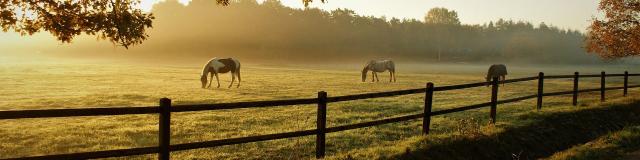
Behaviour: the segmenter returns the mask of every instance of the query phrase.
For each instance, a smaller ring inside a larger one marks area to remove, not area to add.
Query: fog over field
[[[533,24],[525,21],[498,19],[480,24],[436,24],[428,23],[423,19],[399,19],[391,17],[361,16],[348,9],[328,11],[313,8],[301,9],[288,8],[277,1],[268,0],[260,4],[253,0],[233,1],[231,6],[225,7],[216,6],[214,1],[206,0],[193,0],[186,6],[173,0],[168,0],[154,5],[151,10],[156,18],[149,32],[150,37],[143,44],[126,49],[113,45],[106,41],[97,41],[95,37],[81,36],[77,38],[70,44],[61,44],[46,33],[41,33],[31,37],[21,37],[11,33],[2,33],[5,43],[0,43],[6,54],[16,54],[26,56],[35,54],[59,57],[93,59],[128,59],[136,61],[150,61],[165,60],[169,63],[182,62],[203,61],[212,57],[234,57],[247,62],[284,64],[362,63],[367,60],[383,58],[415,63],[451,62],[457,63],[566,64],[578,65],[593,64],[632,63],[628,60],[602,61],[595,54],[586,53],[584,46],[585,33],[575,30],[567,30],[543,23]]]

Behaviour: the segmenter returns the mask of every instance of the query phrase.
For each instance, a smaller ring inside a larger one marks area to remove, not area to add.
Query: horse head
[[[368,67],[369,66],[365,66],[362,71],[362,82],[365,82],[368,70],[369,70]]]
[[[202,88],[206,88],[205,87],[207,83],[207,75],[205,74],[206,75],[201,75],[200,81],[201,79]]]

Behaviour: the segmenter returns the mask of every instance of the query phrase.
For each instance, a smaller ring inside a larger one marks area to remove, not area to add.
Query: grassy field
[[[388,83],[388,74],[380,74],[380,83],[360,82],[359,65],[352,65],[341,68],[317,66],[278,66],[243,64],[242,73],[242,83],[240,88],[225,88],[230,80],[230,75],[222,75],[220,89],[200,89],[199,78],[200,66],[163,66],[118,64],[46,63],[42,64],[20,63],[0,65],[0,110],[134,106],[144,106],[157,105],[159,98],[166,97],[171,98],[174,104],[191,104],[283,99],[316,97],[318,91],[326,91],[331,96],[424,87],[426,82],[434,82],[436,86],[483,81],[484,67],[468,67],[464,65],[438,66],[408,66],[406,70],[398,66],[397,83]],[[55,154],[150,146],[157,145],[157,115],[152,115],[2,120],[0,124],[0,158]],[[172,115],[172,143],[184,143],[310,129],[315,127],[316,109],[314,105],[300,106],[178,113]],[[427,137],[434,143],[459,135],[503,133],[507,128],[533,123],[534,119],[522,118],[526,115],[541,115],[578,110],[570,106],[570,96],[545,98],[543,111],[535,111],[535,99],[498,106],[498,123],[494,126],[488,125],[488,108],[439,116],[432,119],[432,134]],[[393,157],[411,150],[410,146],[426,137],[420,135],[421,121],[411,121],[327,134],[327,159],[356,159]],[[172,153],[172,157],[178,159],[312,159],[314,155],[315,136],[177,152]],[[422,112],[423,94],[353,101],[328,104],[328,127]],[[490,101],[490,87],[480,87],[471,89],[435,93],[434,111]],[[536,93],[536,81],[506,84],[500,87],[499,99],[512,98]],[[561,70],[553,67],[545,68],[513,67],[508,78],[535,76],[538,71],[549,70],[549,74],[573,74],[572,68]],[[572,88],[572,80],[547,80],[545,92],[568,90]],[[599,105],[597,93],[580,95],[580,107],[586,108]],[[581,88],[599,87],[599,79],[586,79],[579,84]],[[621,96],[622,91],[610,91],[607,96],[611,101],[626,102]],[[592,68],[580,68],[582,73],[598,73],[602,69]],[[609,86],[621,86],[621,78],[607,80]],[[126,158],[149,159],[156,155],[145,155]],[[640,95],[640,90],[633,89],[629,91],[634,96]],[[640,78],[632,78],[631,83],[640,82]],[[625,68],[614,68],[618,73]]]
[[[632,159],[637,159],[639,155],[640,143],[640,126],[628,126],[619,131],[612,132],[593,141],[580,145],[575,146],[565,151],[559,152],[550,157],[549,159],[625,159],[623,158]],[[629,152],[635,152],[630,155]]]

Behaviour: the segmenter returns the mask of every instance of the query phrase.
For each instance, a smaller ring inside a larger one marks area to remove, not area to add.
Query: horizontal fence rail
[[[119,108],[89,108],[67,109],[60,109],[38,110],[28,110],[4,111],[0,111],[0,119],[9,119],[32,118],[62,117],[90,116],[96,116],[119,115],[146,114],[159,113],[158,107],[123,107]]]
[[[620,77],[625,76],[625,74],[607,74],[606,77]]]
[[[538,96],[534,94],[535,95],[531,95],[520,97],[514,98],[503,100],[497,102],[498,104],[502,104],[511,103],[524,100],[535,98]]]
[[[301,105],[316,104],[318,100],[317,98],[310,98],[306,99],[299,99],[283,100],[261,101],[243,102],[227,103],[207,104],[185,105],[173,105],[170,112],[180,112],[199,111],[222,110],[234,109],[249,108],[272,107],[284,106],[295,105]]]
[[[598,88],[593,88],[595,89],[585,89],[577,91],[580,93],[589,92],[601,91],[600,90],[602,89]]]
[[[554,92],[544,93],[543,96],[555,96],[568,94],[572,94],[575,92],[571,91],[560,91],[558,92]]]
[[[490,85],[490,82],[479,82],[477,83],[464,84],[456,85],[444,86],[440,87],[436,87],[435,86],[434,91],[445,91],[454,90],[470,88],[477,87],[485,86]]]
[[[302,131],[297,131],[282,133],[271,134],[255,136],[225,139],[200,142],[187,143],[174,145],[170,147],[172,151],[177,151],[194,149],[214,147],[221,146],[237,144],[265,141],[272,140],[289,138],[307,136],[316,134],[318,132],[315,130],[304,130]]]
[[[501,81],[501,83],[510,83],[521,82],[535,80],[539,78],[537,77],[526,77],[522,78],[512,79]]]
[[[572,78],[575,76],[573,75],[545,75],[544,78],[547,79],[561,79]],[[600,76],[599,74],[598,77]]]
[[[171,105],[171,100],[164,98],[160,100],[160,106],[146,107],[93,108],[65,109],[0,111],[0,120],[10,119],[58,117],[130,115],[141,114],[160,114],[159,123],[159,146],[76,153],[14,158],[9,159],[85,159],[117,157],[150,154],[158,154],[159,159],[169,159],[169,152],[196,149],[247,143],[316,135],[316,158],[324,158],[325,134],[336,132],[418,119],[423,119],[423,134],[429,134],[430,118],[434,116],[487,107],[491,107],[491,114],[492,122],[495,123],[496,114],[495,110],[497,105],[516,102],[534,98],[538,98],[538,109],[541,109],[542,97],[573,94],[573,104],[575,107],[579,93],[600,91],[603,102],[605,91],[623,89],[626,97],[628,88],[638,88],[640,85],[628,85],[628,77],[640,76],[640,74],[604,74],[589,74],[581,75],[577,72],[573,75],[550,75],[546,76],[541,72],[538,76],[519,78],[499,81],[495,77],[492,81],[434,87],[433,83],[428,84],[426,88],[409,89],[401,90],[330,97],[326,96],[326,92],[319,92],[317,98],[278,100],[205,104],[197,104]],[[309,105],[318,104],[318,125],[316,129],[234,138],[177,144],[170,145],[170,112],[210,111],[249,108],[258,108],[297,105]],[[424,112],[420,113],[332,127],[326,127],[326,113],[327,103],[416,94],[425,93],[425,107]],[[431,111],[434,92],[473,88],[483,86],[492,86],[492,101],[460,107],[435,111]],[[502,100],[497,100],[499,84],[504,84],[529,81],[538,80],[538,94],[529,95]],[[573,79],[574,85],[572,91],[543,92],[544,79]],[[601,77],[600,88],[578,90],[578,77],[588,78],[593,77]],[[605,77],[624,77],[624,85],[620,87],[605,87]]]
[[[342,131],[361,128],[373,126],[399,122],[422,118],[424,116],[424,112],[419,114],[415,114],[397,117],[393,118],[389,118],[380,120],[376,120],[372,121],[353,124],[346,125],[327,128],[327,133]]]
[[[382,92],[374,93],[359,94],[355,95],[350,95],[333,97],[329,97],[327,98],[327,102],[336,102],[347,101],[363,99],[378,98],[384,97],[388,97],[413,94],[422,93],[426,92],[424,88],[421,88],[417,89],[411,89],[395,91]]]
[[[573,75],[545,75],[544,79],[567,79],[572,78],[575,76]],[[583,77],[587,78],[594,77],[601,77],[601,74],[590,74],[586,75],[579,75],[579,77]],[[624,76],[624,74],[606,74],[606,77],[620,77]],[[630,76],[632,76],[632,74],[627,75]]]
[[[490,102],[486,102],[488,103],[484,103],[472,105],[456,108],[443,110],[432,112],[430,115],[432,116],[445,114],[457,112],[463,111],[480,108],[484,107],[488,107],[491,106],[492,103]]]
[[[54,155],[36,156],[32,157],[10,158],[4,160],[40,160],[71,159],[93,159],[102,158],[119,157],[139,155],[152,154],[159,153],[158,147],[145,147],[143,148],[119,149],[115,150],[99,151],[90,152],[76,153],[64,154]]]
[[[579,75],[579,77],[583,77],[587,78],[592,77],[601,77],[601,75],[599,74],[588,74],[586,75]]]

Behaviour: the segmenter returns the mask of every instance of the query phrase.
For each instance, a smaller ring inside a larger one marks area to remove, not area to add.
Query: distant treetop
[[[437,7],[439,8],[433,8],[429,10],[425,16],[425,23],[430,24],[435,24],[454,25],[459,25],[460,23],[457,12],[453,10],[448,10],[447,8],[443,8]]]

